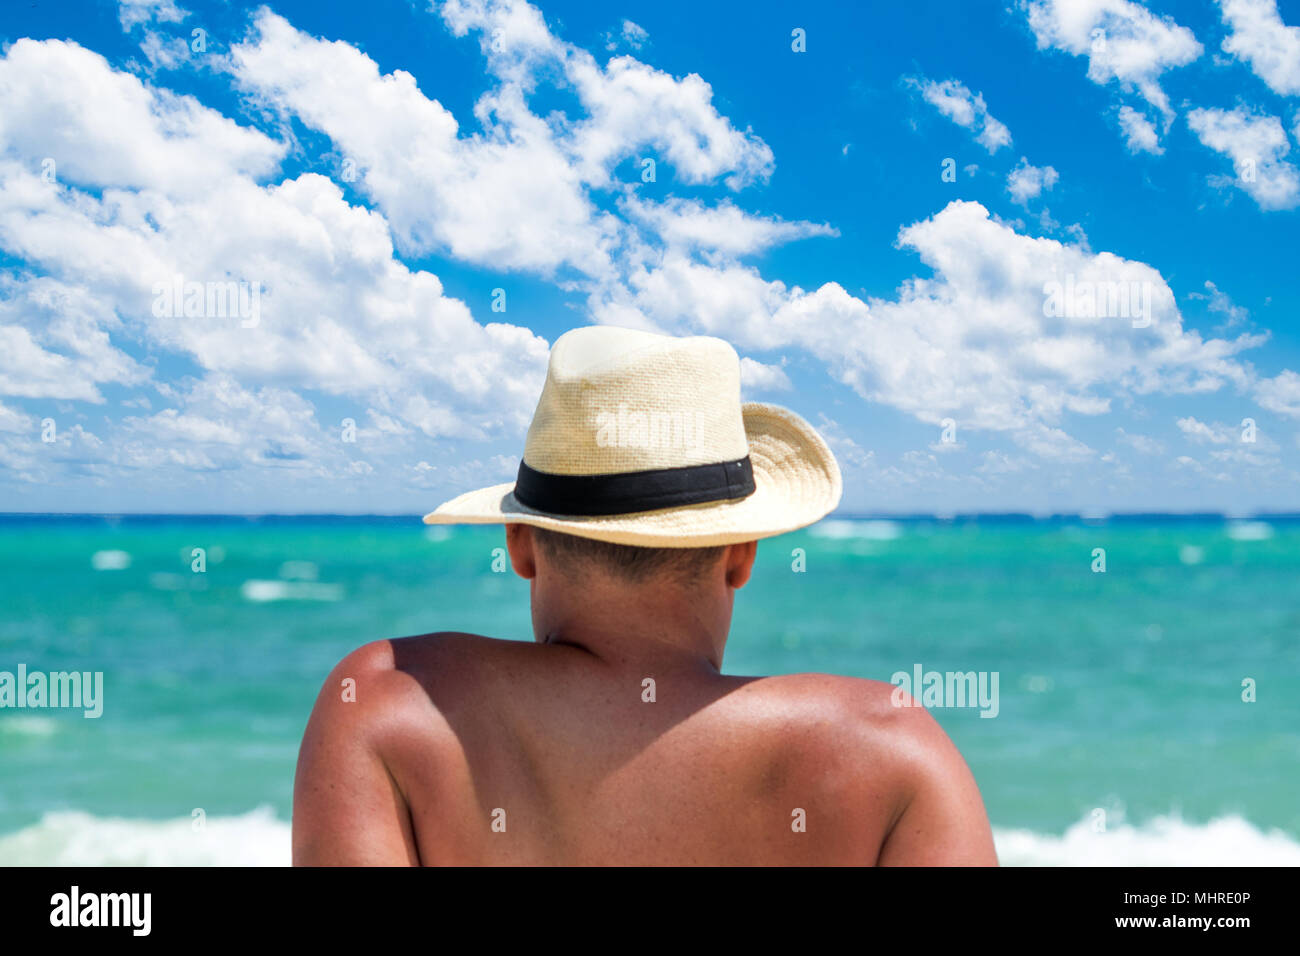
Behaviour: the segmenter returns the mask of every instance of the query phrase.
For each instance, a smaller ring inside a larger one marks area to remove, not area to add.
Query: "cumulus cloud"
[[[753,135],[737,131],[711,104],[711,88],[695,74],[679,80],[628,57],[614,58],[602,69],[588,52],[556,40],[534,9],[522,3],[458,3],[445,4],[440,12],[457,35],[479,30],[489,66],[501,83],[478,101],[475,113],[488,131],[464,136],[454,116],[436,100],[424,96],[409,73],[381,74],[373,60],[350,45],[314,38],[265,9],[256,17],[254,37],[231,50],[231,68],[238,82],[272,108],[285,111],[328,136],[354,168],[358,186],[385,215],[406,251],[443,253],[480,265],[550,274],[563,266],[587,276],[608,274],[620,224],[593,204],[587,189],[611,185],[612,166],[647,149],[688,184],[723,178],[734,187],[771,173],[771,150]],[[557,67],[588,115],[574,119],[533,115],[526,102],[534,68]]]
[[[1205,293],[1190,293],[1189,297],[1194,299],[1205,300],[1209,311],[1224,316],[1224,321],[1220,329],[1227,329],[1243,324],[1249,316],[1248,310],[1235,304],[1228,295],[1218,288],[1213,281],[1208,280],[1204,283]]]
[[[924,100],[932,105],[943,115],[958,125],[975,132],[977,141],[991,153],[1011,143],[1011,135],[1007,126],[996,119],[989,113],[982,94],[975,94],[962,83],[954,79],[940,81],[913,77],[907,79],[908,84],[919,90]]]
[[[1230,158],[1234,168],[1233,177],[1217,177],[1212,181],[1221,185],[1233,185],[1250,195],[1263,210],[1291,209],[1300,203],[1300,171],[1284,158],[1291,149],[1280,119],[1275,116],[1258,114],[1242,105],[1233,110],[1196,108],[1187,114],[1188,125],[1204,145]]]
[[[1118,115],[1120,125],[1126,137],[1127,149],[1132,153],[1145,152],[1160,156],[1164,151],[1159,142],[1159,137],[1154,125],[1146,116],[1129,106],[1125,105],[1120,108]]]
[[[743,389],[747,392],[762,393],[762,392],[789,391],[793,387],[787,375],[779,365],[762,363],[748,357],[741,357],[741,380]]]
[[[123,327],[110,298],[49,277],[18,279],[0,274],[0,384],[0,394],[28,398],[77,400],[100,404],[104,402],[100,384],[136,385],[147,380],[151,372],[113,344],[110,333],[119,333]]]
[[[173,389],[173,406],[146,417],[129,417],[122,422],[122,432],[115,449],[117,462],[127,468],[151,468],[177,466],[190,471],[230,471],[246,466],[292,471],[315,477],[339,477],[358,472],[350,452],[359,446],[340,442],[323,430],[313,405],[296,391],[268,386],[247,389],[230,375],[215,373]]]
[[[641,50],[648,38],[648,32],[642,27],[630,20],[624,18],[617,32],[611,31],[605,34],[607,51],[614,51],[620,46],[625,46],[634,50]]]
[[[518,428],[527,420],[545,362],[546,342],[526,329],[499,323],[478,324],[464,303],[444,295],[439,278],[396,260],[386,221],[375,211],[347,204],[338,185],[314,173],[262,186],[257,181],[275,173],[286,146],[189,99],[155,89],[73,43],[20,40],[0,60],[0,92],[8,104],[0,121],[0,248],[44,274],[36,279],[7,273],[0,311],[0,392],[14,396],[103,402],[103,385],[134,386],[151,379],[152,371],[127,355],[122,343],[137,339],[246,387],[303,388],[356,399],[403,419],[430,436],[478,437]],[[250,323],[230,314],[189,313],[160,294],[175,282],[224,287],[230,282],[261,290],[258,321]],[[180,428],[195,418],[164,411],[151,420],[177,440],[198,435]],[[43,176],[47,156],[57,174]]]
[[[24,157],[49,180],[97,189],[128,189],[175,196],[203,195],[213,182],[236,176],[259,180],[277,169],[287,147],[206,107],[193,98],[146,86],[136,76],[112,69],[103,56],[72,43],[55,40],[39,41],[24,38],[13,43],[0,61],[0,140],[8,157]]]
[[[1095,415],[1107,412],[1115,396],[1205,392],[1249,381],[1249,371],[1235,356],[1263,339],[1243,336],[1235,340],[1207,339],[1184,327],[1171,290],[1159,273],[1148,265],[1053,240],[1023,235],[995,220],[980,203],[954,201],[936,215],[900,230],[898,245],[916,252],[935,275],[906,281],[895,299],[859,299],[832,281],[813,291],[762,278],[753,267],[706,264],[672,252],[635,270],[624,283],[593,295],[589,308],[602,321],[721,335],[754,352],[799,348],[822,360],[836,378],[868,400],[890,405],[933,425],[950,416],[966,427],[1004,432],[1033,453],[1070,460],[1090,453],[1061,427],[1066,414]],[[1134,312],[1144,297],[1148,316],[1109,314],[1099,308],[1052,309],[1048,290],[1067,283],[1074,290],[1125,287],[1132,290]]]
[[[1223,21],[1231,32],[1222,42],[1222,49],[1244,62],[1277,94],[1291,96],[1300,94],[1300,27],[1286,25],[1282,20],[1275,0],[1219,0]]]
[[[697,200],[671,199],[656,203],[629,196],[620,204],[627,217],[648,226],[667,246],[721,252],[731,256],[741,256],[761,251],[777,244],[815,236],[838,236],[838,230],[828,224],[784,221],[778,218],[750,215],[727,200],[709,207]]]
[[[548,343],[525,327],[480,319],[424,265],[431,253],[487,273],[529,272],[583,297],[592,321],[725,336],[740,348],[746,393],[791,390],[786,359],[819,363],[846,389],[933,426],[950,416],[963,428],[999,433],[1021,447],[1022,456],[984,455],[987,475],[1033,466],[1024,455],[1074,462],[1096,454],[1072,433],[1074,416],[1095,416],[1147,394],[1205,393],[1230,385],[1283,413],[1298,407],[1294,372],[1259,381],[1238,355],[1261,337],[1206,338],[1184,327],[1167,282],[1147,264],[1028,233],[960,200],[900,230],[897,242],[925,271],[883,298],[856,296],[832,280],[810,290],[765,276],[748,259],[784,242],[837,235],[835,226],[751,212],[732,199],[711,202],[643,188],[641,160],[655,159],[660,183],[737,189],[764,182],[775,167],[771,149],[751,130],[720,114],[702,77],[671,75],[623,55],[604,64],[553,34],[537,9],[523,2],[453,0],[436,8],[453,35],[478,39],[490,85],[474,106],[472,128],[402,70],[386,72],[355,46],[310,35],[263,8],[221,64],[255,127],[125,72],[72,42],[18,40],[0,58],[0,283],[0,463],[18,480],[183,469],[197,478],[253,467],[340,481],[381,475],[419,487],[507,479],[516,460],[486,453],[464,465],[449,465],[448,443],[520,436],[539,390]],[[926,98],[994,152],[1011,140],[977,94],[951,80]],[[259,289],[256,319],[162,302],[175,283],[207,289],[233,282]],[[1132,289],[1138,315],[1049,307],[1051,284]],[[33,402],[97,405],[128,416],[93,428],[61,410],[58,442],[42,448]],[[314,130],[334,153],[313,172],[286,176],[285,163],[303,158],[294,125]],[[915,451],[895,476],[900,484],[943,473],[933,455]],[[1051,188],[1057,173],[1022,162],[1020,202]],[[564,109],[537,115],[529,99],[542,83],[561,90]],[[342,416],[355,418],[356,444],[339,439]],[[871,463],[874,454],[839,438],[841,449]],[[160,2],[140,24],[170,17]]]
[[[438,102],[425,97],[410,74],[400,70],[382,76],[373,60],[350,44],[320,40],[298,30],[282,18],[264,9],[255,20],[255,37],[231,49],[231,67],[238,82],[270,107],[293,115],[331,138],[357,185],[383,213],[406,251],[439,251],[476,264],[547,273],[564,264],[595,272],[607,268],[612,225],[594,209],[569,158],[558,146],[545,123],[527,111],[518,92],[504,93],[495,106],[503,128],[491,135],[461,136],[456,118]]]
[[[1088,79],[1101,86],[1115,80],[1124,90],[1135,90],[1170,121],[1174,115],[1168,97],[1158,81],[1163,73],[1196,60],[1204,50],[1193,33],[1167,16],[1157,16],[1141,4],[1127,0],[1021,0],[1021,8],[1025,12],[1039,49],[1052,48],[1088,58]]]
[[[1036,167],[1028,163],[1027,158],[1022,157],[1019,163],[1009,174],[1007,182],[1008,190],[1014,201],[1022,205],[1039,196],[1043,191],[1052,189],[1060,177],[1052,166]]]
[[[124,29],[128,30],[139,25],[155,22],[181,22],[187,15],[187,11],[181,8],[172,0],[118,0],[118,11],[119,21]]]
[[[1181,432],[1190,439],[1201,444],[1212,444],[1219,445],[1226,444],[1234,440],[1233,428],[1221,424],[1211,425],[1200,421],[1194,417],[1188,416],[1177,420],[1176,424]]]
[[[446,295],[436,274],[405,265],[398,252],[436,250],[472,265],[550,275],[564,268],[599,283],[614,281],[616,249],[654,244],[734,257],[807,236],[836,234],[830,226],[746,214],[733,204],[648,202],[623,189],[630,222],[596,208],[589,191],[612,186],[613,165],[641,150],[660,157],[662,177],[740,186],[770,174],[772,153],[755,135],[735,128],[711,106],[711,90],[698,75],[677,79],[624,56],[601,69],[589,54],[555,39],[534,7],[521,3],[451,3],[439,9],[454,34],[478,31],[496,85],[475,106],[483,132],[466,134],[454,116],[401,71],[386,74],[350,44],[315,39],[264,8],[221,66],[262,114],[300,122],[327,135],[337,151],[334,175],[369,198],[374,208],[350,204],[338,182],[313,172],[283,179],[293,134],[276,137],[120,70],[74,42],[19,40],[0,59],[0,248],[25,268],[0,272],[0,394],[26,399],[105,403],[106,388],[152,387],[167,407],[113,424],[116,442],[107,446],[86,430],[62,432],[95,467],[174,467],[198,471],[331,463],[312,474],[366,474],[372,467],[340,455],[337,436],[325,442],[314,393],[355,410],[360,438],[408,452],[417,438],[478,440],[521,433],[540,387],[548,343],[528,329],[500,322],[478,323],[465,303]],[[56,456],[32,451],[31,419],[5,406],[5,435],[27,434],[0,448],[14,475],[43,480]],[[555,68],[585,108],[572,118],[534,115],[525,102],[536,69]],[[184,389],[159,379],[127,343],[189,362],[198,376]],[[211,313],[212,289],[256,290],[257,316]],[[164,3],[122,9],[126,28],[180,18],[185,12]],[[779,367],[748,360],[750,386],[770,390],[790,385]],[[197,310],[171,289],[200,288]],[[121,400],[148,409],[146,396]]]
[[[1289,417],[1300,418],[1300,374],[1290,370],[1284,370],[1276,376],[1262,379],[1256,383],[1254,394],[1256,401],[1264,408]]]
[[[489,69],[503,84],[500,93],[485,98],[476,108],[481,117],[502,106],[506,123],[514,114],[511,109],[533,85],[539,73],[560,71],[588,116],[565,125],[560,140],[586,182],[599,186],[608,184],[612,165],[649,147],[670,163],[679,179],[689,183],[705,183],[721,178],[732,190],[769,177],[774,166],[771,149],[749,130],[740,131],[712,105],[712,88],[697,73],[677,78],[628,56],[614,57],[602,68],[590,53],[552,35],[538,9],[520,0],[450,0],[437,9],[455,36],[477,32]]]

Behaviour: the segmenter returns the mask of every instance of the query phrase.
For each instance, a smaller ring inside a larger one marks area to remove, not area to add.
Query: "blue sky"
[[[746,397],[790,406],[825,432],[845,471],[844,512],[1063,512],[1300,510],[1300,339],[1295,259],[1300,237],[1300,4],[1262,0],[1138,4],[1129,0],[1055,0],[877,5],[513,3],[221,4],[105,0],[7,8],[0,35],[0,511],[420,512],[463,490],[512,478],[551,340],[569,327],[598,322],[728,338],[742,355]],[[210,291],[232,281],[246,293],[246,312],[214,310]],[[174,280],[204,293],[196,313],[164,300]]]

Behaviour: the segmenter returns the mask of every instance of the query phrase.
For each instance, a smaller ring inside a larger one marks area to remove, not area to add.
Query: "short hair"
[[[658,577],[667,577],[683,585],[693,584],[713,565],[717,563],[725,550],[725,546],[666,548],[633,546],[586,538],[533,526],[531,532],[538,547],[546,557],[570,573],[595,567],[627,582],[635,583]]]

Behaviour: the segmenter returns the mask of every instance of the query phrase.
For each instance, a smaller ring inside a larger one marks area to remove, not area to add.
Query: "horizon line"
[[[1210,519],[1229,521],[1256,520],[1300,519],[1300,511],[1272,511],[1258,510],[1247,512],[1201,511],[1155,511],[1139,510],[1104,512],[1036,512],[988,510],[981,511],[926,512],[922,511],[874,512],[833,512],[813,524],[831,520],[871,521],[910,520],[926,519],[940,521],[986,518],[1010,518],[1038,521],[1073,519],[1084,521],[1103,521],[1115,518],[1126,519],[1147,518]],[[421,520],[423,516],[420,512],[337,512],[320,511],[288,512],[180,512],[116,511],[102,512],[0,511],[0,520],[16,518],[240,518],[249,520],[271,518],[309,519],[314,518],[339,518],[362,519],[372,518]]]

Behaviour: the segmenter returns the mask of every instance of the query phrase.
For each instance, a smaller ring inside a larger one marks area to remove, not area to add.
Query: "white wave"
[[[1011,866],[1300,866],[1300,842],[1278,829],[1265,832],[1238,816],[1227,816],[1202,824],[1187,823],[1174,814],[1153,819],[1140,826],[1121,824],[1096,833],[1087,817],[1056,837],[1022,829],[995,828],[994,836],[1000,863]]]
[[[1274,534],[1274,528],[1269,524],[1262,521],[1236,521],[1226,524],[1226,534],[1230,539],[1238,541],[1259,541],[1271,539]]]
[[[887,520],[826,519],[810,527],[809,534],[815,537],[834,539],[893,540],[903,535],[903,527],[899,522]]]
[[[78,811],[48,812],[37,824],[0,837],[0,865],[83,866],[285,866],[291,862],[290,823],[277,819],[270,807],[262,807],[241,816],[207,818],[204,828],[196,831],[190,817],[161,821],[98,817]],[[1141,826],[1119,825],[1098,834],[1085,818],[1059,836],[1022,829],[995,828],[994,836],[1000,863],[1005,866],[1300,866],[1300,843],[1280,830],[1262,831],[1238,816],[1223,817],[1204,824],[1188,824],[1176,816],[1158,817]]]
[[[15,715],[7,714],[0,718],[0,732],[22,736],[39,737],[46,737],[54,735],[58,729],[57,721],[53,717],[30,715]]]
[[[244,582],[241,587],[241,595],[250,602],[261,603],[284,600],[300,600],[333,602],[341,600],[343,596],[342,585],[303,581],[267,580],[251,579]]]
[[[238,817],[208,817],[197,831],[191,817],[162,821],[98,817],[79,811],[49,812],[35,825],[0,837],[0,865],[27,866],[288,866],[291,858],[290,824],[276,819],[271,807],[262,807]]]
[[[120,550],[102,550],[94,553],[91,558],[92,567],[98,571],[123,570],[129,567],[131,563],[131,556],[128,552]]]

